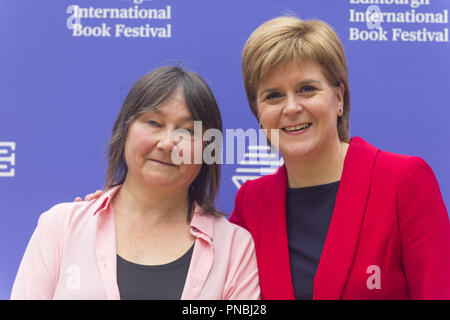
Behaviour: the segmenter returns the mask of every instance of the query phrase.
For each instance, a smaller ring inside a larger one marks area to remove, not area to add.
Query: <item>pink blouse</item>
[[[60,203],[40,216],[37,227],[32,236],[20,265],[12,290],[11,299],[120,299],[116,271],[116,244],[114,215],[112,211],[111,199],[121,186],[106,191],[100,198],[87,202]],[[189,269],[181,299],[260,299],[259,279],[253,240],[248,231],[230,222],[225,218],[203,215],[199,206],[197,206],[190,225],[192,234],[196,239]]]

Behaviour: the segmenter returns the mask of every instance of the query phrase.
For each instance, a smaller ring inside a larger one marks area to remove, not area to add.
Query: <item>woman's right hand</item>
[[[91,201],[91,200],[99,198],[103,193],[105,191],[101,190],[98,190],[94,192],[96,193],[90,193],[85,196],[84,201]],[[77,202],[83,201],[81,197],[77,196],[74,201]]]

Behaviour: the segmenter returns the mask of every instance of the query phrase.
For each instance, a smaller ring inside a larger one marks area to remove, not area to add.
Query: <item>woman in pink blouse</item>
[[[180,155],[201,152],[206,145],[194,130],[194,121],[201,121],[202,130],[222,128],[221,116],[215,98],[207,85],[197,74],[169,66],[157,69],[147,74],[135,84],[124,103],[114,126],[109,146],[109,163],[107,172],[105,194],[91,201],[58,204],[41,216],[23,257],[11,294],[12,299],[256,299],[260,296],[258,274],[253,241],[248,231],[229,222],[215,209],[214,202],[220,179],[220,165],[216,163],[209,165],[192,161],[174,162],[171,155],[174,151]]]

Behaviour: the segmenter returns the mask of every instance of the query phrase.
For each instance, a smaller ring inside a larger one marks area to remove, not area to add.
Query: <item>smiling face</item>
[[[323,74],[320,67],[317,63],[308,61],[300,64],[295,62],[286,63],[274,68],[262,79],[257,88],[257,96],[256,100],[258,116],[262,128],[267,129],[269,138],[273,129],[279,129],[279,150],[285,161],[296,160],[307,157],[312,158],[317,157],[329,147],[336,144],[339,140],[337,128],[337,118],[342,114],[344,90],[343,84],[336,87],[331,85]]]
[[[145,112],[132,122],[129,127],[124,149],[125,161],[128,169],[126,179],[137,182],[141,184],[174,188],[188,188],[200,172],[201,164],[188,163],[175,164],[171,157],[173,149],[176,148],[176,153],[191,152],[193,158],[194,146],[198,147],[199,143],[194,143],[198,137],[194,137],[194,121],[187,107],[182,91],[178,89],[170,99],[163,105],[152,111]]]

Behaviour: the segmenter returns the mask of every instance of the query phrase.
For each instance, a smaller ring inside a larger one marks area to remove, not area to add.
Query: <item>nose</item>
[[[283,109],[283,114],[286,116],[290,117],[295,116],[299,113],[303,111],[303,109],[301,105],[294,96],[288,96],[286,103]]]
[[[173,130],[166,130],[163,132],[161,132],[160,136],[156,145],[156,147],[160,150],[165,152],[170,153],[175,146],[176,146],[178,142],[176,139],[175,134]]]

